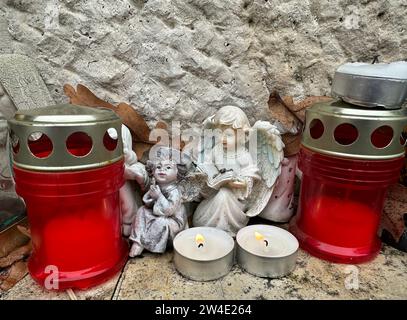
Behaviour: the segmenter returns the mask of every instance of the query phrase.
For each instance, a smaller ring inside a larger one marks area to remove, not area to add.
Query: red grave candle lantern
[[[121,234],[121,218],[119,202],[119,190],[123,183],[123,157],[120,119],[110,110],[67,105],[61,105],[33,110],[18,112],[13,119],[9,121],[14,176],[16,184],[16,191],[25,201],[32,235],[33,251],[28,264],[29,272],[35,280],[49,289],[87,288],[107,280],[122,268],[127,258],[127,245]]]
[[[398,181],[403,163],[405,142],[402,138],[402,132],[407,123],[407,110],[402,108],[391,110],[380,107],[373,103],[371,93],[377,96],[378,87],[372,88],[368,78],[353,76],[341,80],[336,74],[333,90],[340,85],[346,85],[342,93],[355,92],[367,100],[365,104],[358,96],[359,106],[340,100],[316,104],[307,110],[298,166],[302,173],[300,196],[297,214],[290,224],[290,229],[299,240],[302,248],[315,256],[335,262],[344,263],[361,263],[372,259],[378,254],[382,243],[377,235],[386,193],[388,186]],[[365,95],[353,88],[359,84],[359,80],[363,82]],[[390,100],[395,101],[398,97],[392,96]],[[380,79],[375,78],[375,87]],[[394,108],[394,102],[390,107]]]

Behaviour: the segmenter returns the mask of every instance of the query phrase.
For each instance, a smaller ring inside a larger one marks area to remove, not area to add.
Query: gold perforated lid
[[[302,145],[307,148],[320,153],[336,156],[351,158],[378,160],[396,158],[404,155],[404,148],[405,142],[402,136],[403,129],[407,126],[407,109],[388,110],[380,108],[367,108],[357,107],[341,101],[333,101],[329,102],[318,103],[306,110],[306,121],[302,138]]]
[[[103,108],[93,108],[75,105],[63,104],[42,108],[20,111],[15,114],[14,118],[8,121],[10,140],[11,153],[13,157],[13,162],[16,166],[32,170],[51,171],[57,171],[76,170],[99,167],[118,161],[123,158],[123,151],[121,135],[121,122],[119,117],[111,110]]]

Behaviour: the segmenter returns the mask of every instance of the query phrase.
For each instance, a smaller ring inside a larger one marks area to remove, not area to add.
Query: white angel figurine
[[[144,192],[149,183],[149,176],[144,165],[138,161],[136,153],[132,149],[132,137],[129,129],[123,124],[121,128],[122,133],[123,149],[125,165],[124,176],[126,182],[119,191],[122,217],[122,232],[125,237],[130,236],[131,225],[134,219],[138,209],[142,206],[141,196],[140,194]],[[109,132],[113,136],[116,132]]]
[[[215,114],[204,121],[204,143],[200,143],[195,158],[195,163],[198,171],[204,174],[206,178],[206,186],[200,190],[200,194],[204,199],[198,206],[193,216],[193,226],[209,226],[222,229],[233,235],[240,229],[247,225],[249,218],[258,215],[264,208],[270,199],[276,180],[281,172],[281,163],[284,157],[283,151],[284,145],[279,132],[275,126],[265,121],[257,121],[252,128],[246,115],[240,108],[232,106],[225,106],[218,110]],[[209,132],[213,134],[215,138],[206,139]],[[221,137],[216,142],[216,134]]]

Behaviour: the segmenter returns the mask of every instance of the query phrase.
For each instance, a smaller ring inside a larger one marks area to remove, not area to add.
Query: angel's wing
[[[284,158],[284,145],[279,131],[277,127],[266,121],[257,121],[252,128],[249,142],[256,138],[257,144],[256,161],[260,174],[268,188],[272,188],[281,172],[281,163]]]
[[[249,143],[255,143],[256,147],[252,156],[256,161],[257,166],[261,179],[256,181],[251,194],[248,199],[248,210],[246,213],[247,216],[256,216],[262,211],[267,204],[274,188],[277,179],[281,173],[281,163],[284,158],[284,144],[281,138],[280,133],[277,127],[266,121],[257,121],[250,131]]]

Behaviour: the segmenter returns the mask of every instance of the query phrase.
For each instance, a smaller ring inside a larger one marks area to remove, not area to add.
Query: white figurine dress
[[[232,188],[225,185],[216,190],[215,189],[200,203],[195,211],[193,218],[193,226],[207,226],[220,228],[234,235],[241,227],[246,225],[249,219],[245,212],[247,208],[247,204],[246,200],[252,190],[254,179],[259,179],[257,166],[253,163],[252,158],[248,152],[246,150],[228,155],[224,154],[223,161],[214,164],[219,169],[233,170],[234,175],[247,183],[244,188]],[[222,145],[218,145],[212,150],[214,162],[217,153],[221,152]]]

